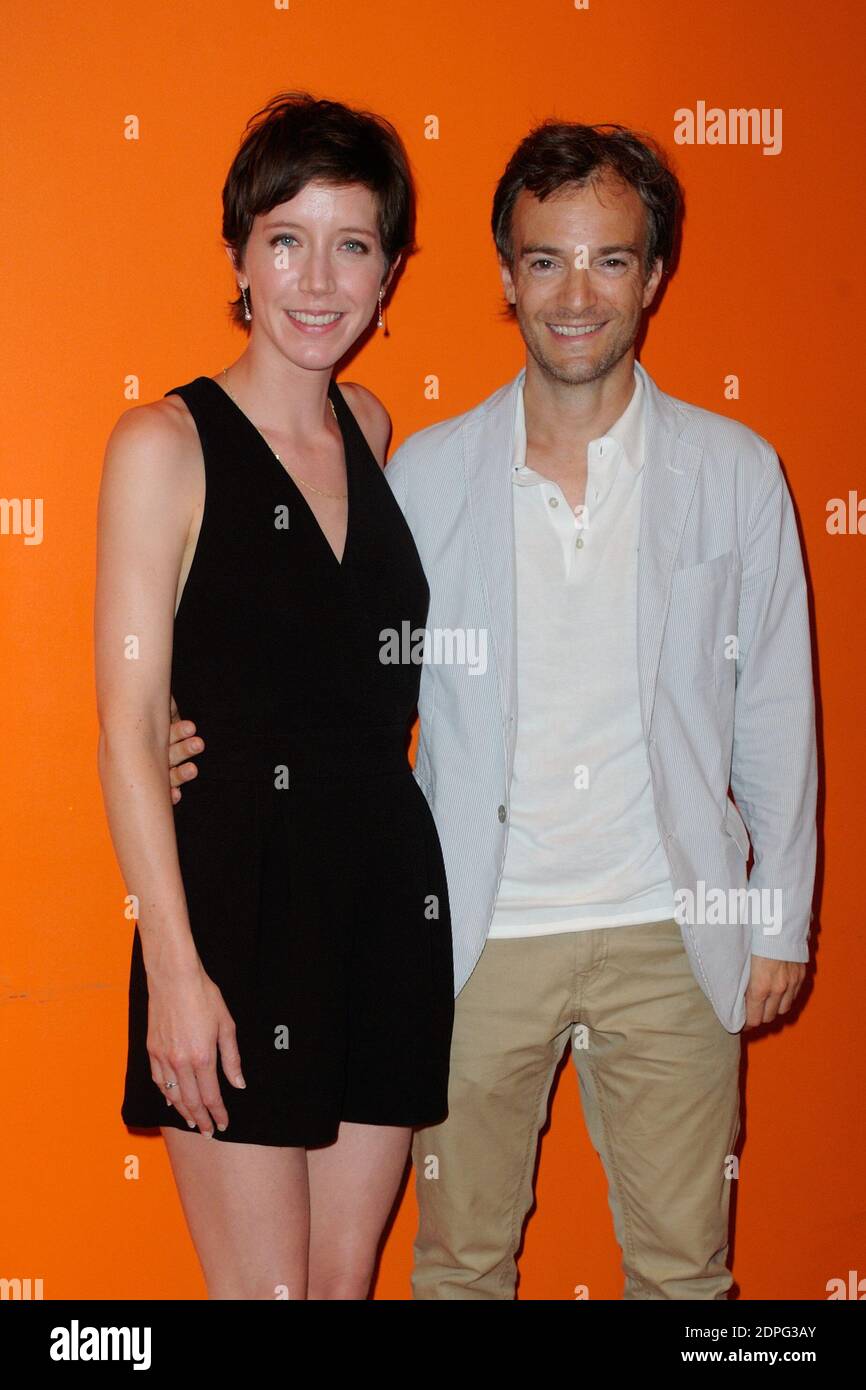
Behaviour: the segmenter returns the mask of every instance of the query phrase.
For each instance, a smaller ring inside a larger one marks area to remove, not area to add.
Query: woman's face
[[[374,194],[362,184],[336,185],[311,180],[295,197],[256,217],[245,251],[241,284],[248,278],[253,331],[265,334],[295,365],[314,370],[333,366],[365,329],[378,306],[378,294],[383,281],[385,261],[377,227],[377,206]]]

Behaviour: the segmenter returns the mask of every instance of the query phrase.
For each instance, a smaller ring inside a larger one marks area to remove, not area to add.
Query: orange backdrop
[[[429,6],[382,0],[157,0],[132,8],[95,0],[85,6],[28,6],[6,27],[2,109],[4,292],[2,497],[44,501],[42,541],[30,545],[11,523],[0,537],[4,618],[2,806],[2,1227],[0,1277],[43,1278],[45,1298],[203,1298],[204,1288],[161,1139],[129,1135],[119,1116],[126,1042],[126,988],[131,934],[98,786],[91,624],[96,499],[104,444],[134,376],[144,401],[234,358],[246,342],[223,314],[233,283],[220,241],[220,190],[246,119],[277,91],[297,87],[381,111],[401,130],[418,179],[420,253],[411,259],[387,314],[390,336],[377,332],[342,376],[364,382],[385,400],[395,424],[392,450],[412,431],[471,406],[514,375],[524,360],[518,331],[499,320],[500,285],[488,222],[493,188],[516,142],[542,117],[619,122],[652,132],[670,152],[688,195],[682,262],[643,345],[642,360],[663,390],[742,420],[774,443],[785,467],[802,526],[817,626],[822,788],[821,906],[805,1005],[795,1023],[766,1030],[746,1047],[746,1126],[736,1198],[735,1276],[746,1299],[825,1298],[828,1279],[866,1273],[861,1029],[864,631],[861,626],[866,535],[827,533],[827,501],[866,489],[854,373],[863,316],[862,100],[849,62],[864,38],[854,1],[589,0],[440,0]],[[569,1300],[580,1283],[596,1298],[619,1298],[622,1284],[601,1166],[584,1132],[571,1065],[561,1074],[541,1151],[537,1210],[525,1236],[521,1298]],[[783,111],[782,151],[766,156],[759,145],[675,144],[675,111],[699,105]],[[407,1298],[416,1202],[410,1183],[385,1246],[376,1297]],[[426,374],[440,377],[441,399],[424,399]],[[739,400],[724,398],[727,375],[739,377]],[[124,138],[128,116],[140,120],[139,139]],[[129,1154],[140,1159],[139,1177],[128,1178]]]

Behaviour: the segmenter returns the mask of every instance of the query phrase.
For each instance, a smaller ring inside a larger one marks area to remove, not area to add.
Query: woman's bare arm
[[[96,689],[99,724],[98,763],[111,834],[126,886],[140,901],[139,927],[148,975],[191,970],[198,961],[187,918],[186,903],[178,861],[166,765],[169,719],[169,692],[176,589],[194,505],[186,439],[179,422],[156,404],[131,409],[121,417],[108,440],[99,499],[95,620]]]
[[[224,1070],[234,1084],[242,1084],[233,1024],[218,989],[205,974],[191,933],[177,851],[168,772],[169,694],[176,595],[187,542],[203,480],[201,458],[190,445],[190,428],[172,403],[158,402],[127,411],[116,424],[107,446],[99,501],[95,619],[96,684],[99,725],[98,764],[110,830],[127,891],[139,899],[138,923],[149,990],[148,1046],[155,1083],[178,1079],[172,1102],[190,1123],[210,1132],[210,1114],[222,1129],[228,1123],[215,1070],[216,1046],[220,1048]]]

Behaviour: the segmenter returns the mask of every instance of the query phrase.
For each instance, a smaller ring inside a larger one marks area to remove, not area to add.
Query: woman
[[[385,629],[424,628],[430,594],[411,534],[382,472],[391,424],[380,402],[362,386],[335,385],[333,369],[367,327],[412,236],[413,189],[405,150],[387,121],[300,92],[276,96],[250,123],[223,190],[223,239],[241,292],[231,309],[250,342],[234,364],[123,413],[108,442],[100,500],[96,626],[101,780],[120,869],[139,906],[131,963],[128,1061],[122,1115],[128,1125],[161,1128],[211,1298],[365,1298],[378,1247],[405,1165],[411,1128],[445,1119],[453,995],[450,919],[443,860],[432,816],[406,757],[421,667],[379,660]],[[198,772],[172,810],[166,766],[170,694],[206,737]]]

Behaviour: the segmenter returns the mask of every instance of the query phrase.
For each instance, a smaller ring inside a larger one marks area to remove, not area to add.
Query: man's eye
[[[626,262],[622,259],[613,257],[615,258],[607,258],[602,264],[610,265],[625,266]]]
[[[541,265],[551,265],[554,263],[548,258],[540,258],[531,262],[531,268]]]

